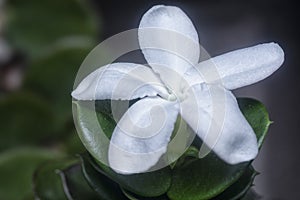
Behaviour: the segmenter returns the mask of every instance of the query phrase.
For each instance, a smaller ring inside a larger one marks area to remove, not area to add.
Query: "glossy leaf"
[[[171,169],[168,167],[156,171],[145,173],[130,175],[126,175],[118,174],[108,167],[100,163],[96,163],[91,157],[89,161],[92,166],[96,169],[98,173],[101,173],[117,183],[123,188],[135,194],[145,197],[155,197],[163,195],[169,189],[171,182]]]
[[[78,199],[95,200],[97,199],[96,194],[89,186],[84,178],[79,161],[75,159],[65,159],[63,160],[58,160],[46,163],[37,169],[34,176],[34,190],[36,198],[44,200],[73,200]]]
[[[12,150],[4,152],[0,156],[0,195],[1,199],[13,200],[28,199],[33,199],[32,184],[32,178],[34,171],[38,166],[47,161],[55,158],[59,158],[60,154],[53,152],[35,148],[21,148],[23,149]]]
[[[58,0],[46,0],[42,1],[36,0],[30,0],[26,1],[20,0],[10,0],[8,3],[8,20],[6,30],[10,42],[23,51],[33,57],[38,57],[59,43],[63,45],[66,43],[78,44],[79,43],[94,43],[92,38],[96,36],[97,32],[96,24],[91,11],[84,5],[82,1],[72,0],[66,0],[62,1]]]
[[[86,180],[98,195],[101,200],[124,200],[126,199],[124,195],[122,193],[120,188],[118,184],[114,182],[107,177],[101,173],[94,169],[90,162],[90,157],[87,155],[83,155],[81,156],[82,162],[82,167],[84,176]]]
[[[83,199],[88,200],[95,200],[99,199],[95,192],[88,184],[83,174],[81,166],[79,163],[77,163],[65,169],[61,170],[59,174],[60,174],[62,182],[64,187],[64,191],[69,200],[74,200],[78,199],[79,200]]]
[[[238,181],[237,181],[228,188],[222,193],[216,197],[211,200],[238,200],[242,198],[248,191],[251,187],[252,187],[255,176],[258,174],[254,169],[252,166],[249,166],[242,176],[240,177]]]
[[[157,197],[142,197],[132,193],[123,189],[122,190],[122,191],[126,197],[130,200],[168,200],[170,199],[166,196],[168,195],[164,195]]]
[[[269,116],[266,107],[260,102],[254,99],[248,98],[238,98],[238,103],[241,110],[243,114],[253,129],[258,139],[258,144],[260,149],[261,148],[269,127],[272,122],[269,120]]]
[[[67,197],[64,191],[63,183],[62,182],[60,177],[57,171],[68,167],[76,162],[75,160],[62,160],[60,161],[53,161],[45,163],[39,167],[37,169],[34,174],[33,180],[34,186],[34,190],[36,198],[42,199],[45,200],[54,200],[58,199],[63,200],[67,200]]]
[[[183,165],[179,168],[175,168],[173,174],[173,180],[171,188],[168,192],[168,196],[173,200],[194,200],[209,199],[215,196],[223,191],[227,188],[241,176],[247,164],[240,164],[235,166],[229,165],[220,160],[215,154],[211,153],[203,159],[194,160],[185,165]]]
[[[95,112],[93,108],[95,107],[94,102],[90,101],[73,101],[73,112],[75,123],[77,130],[79,136],[83,144],[88,151],[98,160],[103,162],[107,161],[107,156],[109,141],[109,137],[112,133],[113,129],[115,125],[113,121],[109,120],[103,120],[105,119],[109,119],[109,116],[99,112]],[[99,122],[103,122],[100,125]]]
[[[193,160],[180,167],[175,169],[173,173],[172,185],[167,195],[173,200],[197,200],[213,198],[222,192],[239,179],[247,168],[250,163],[243,163],[236,165],[228,165],[221,160],[212,152],[203,159]],[[241,109],[247,120],[254,130],[257,136],[260,146],[265,136],[270,122],[265,107],[259,102],[252,99],[244,98],[238,100]]]

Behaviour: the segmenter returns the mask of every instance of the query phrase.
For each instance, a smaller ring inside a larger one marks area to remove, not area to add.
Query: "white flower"
[[[123,100],[140,99],[127,110],[118,123],[113,133],[109,149],[109,164],[116,171],[124,174],[139,173],[147,171],[156,164],[161,156],[166,152],[178,113],[195,132],[221,159],[230,164],[236,164],[254,159],[258,152],[257,139],[252,129],[240,111],[236,100],[230,90],[252,84],[269,76],[280,67],[284,59],[284,54],[280,46],[274,43],[262,44],[224,54],[199,63],[200,49],[197,33],[192,23],[182,10],[176,7],[168,6],[154,6],[144,14],[139,26],[138,37],[141,49],[150,67],[138,64],[128,63],[115,63],[99,68],[86,77],[72,93],[73,98],[80,100],[97,100],[106,99]],[[211,127],[219,133],[212,136],[206,134],[211,132]]]

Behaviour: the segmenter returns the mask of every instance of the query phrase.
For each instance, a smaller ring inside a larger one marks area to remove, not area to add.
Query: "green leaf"
[[[96,193],[88,184],[84,176],[82,170],[81,165],[82,164],[78,163],[60,171],[62,182],[64,186],[64,190],[69,200],[73,200],[75,199],[82,200],[80,199],[91,200],[95,200],[99,199]]]
[[[33,179],[34,187],[34,191],[37,198],[44,200],[67,200],[67,196],[65,194],[62,181],[57,171],[66,168],[71,165],[75,163],[76,161],[72,159],[73,160],[69,160],[53,161],[49,162],[42,165],[35,171]]]
[[[97,33],[96,22],[91,14],[91,10],[87,9],[82,1],[72,0],[66,0],[62,1],[58,0],[45,0],[41,1],[37,0],[29,0],[25,1],[21,0],[10,0],[8,3],[8,20],[6,29],[6,33],[11,43],[31,56],[38,57],[54,46],[59,43],[66,44],[64,43],[75,45],[82,43],[88,43],[90,44],[94,42],[91,38],[95,38]]]
[[[233,183],[242,175],[247,164],[241,164],[233,166],[225,163],[221,160],[214,154],[210,152],[205,158],[201,159],[193,160],[187,164],[183,165],[179,168],[175,168],[173,172],[173,178],[172,185],[168,193],[169,198],[173,200],[194,200],[209,199],[215,196],[223,191],[227,188]]]
[[[50,139],[56,136],[52,127],[54,119],[52,112],[49,105],[46,101],[38,96],[34,95],[30,93],[17,93],[1,99],[0,102],[0,113],[3,113],[0,117],[1,124],[0,125],[1,132],[0,133],[0,150],[21,145],[29,145],[38,144]]]
[[[142,197],[132,193],[123,189],[122,190],[122,191],[126,197],[130,200],[168,200],[170,199],[166,196],[168,195],[164,195],[157,197]]]
[[[172,185],[167,195],[173,200],[193,200],[210,199],[220,194],[240,178],[249,165],[249,163],[243,163],[236,165],[228,165],[220,159],[212,152],[202,159],[193,159],[178,168],[175,168],[173,172]],[[241,109],[243,113],[255,132],[260,146],[263,141],[270,123],[266,109],[261,103],[255,100],[246,98],[243,98],[238,100]]]
[[[35,169],[44,162],[52,159],[60,157],[61,155],[55,152],[47,151],[42,149],[32,148],[21,148],[23,149],[12,150],[4,152],[0,156],[0,195],[1,199],[13,200],[28,199],[33,199],[32,184],[32,176]]]
[[[163,195],[169,189],[171,182],[171,171],[170,166],[156,171],[145,173],[130,175],[125,175],[119,174],[115,172],[107,166],[100,163],[96,163],[91,157],[89,163],[96,169],[98,173],[101,173],[117,183],[123,188],[135,194],[145,197],[157,197]]]
[[[34,181],[34,190],[36,198],[44,200],[72,200],[77,199],[96,200],[97,198],[96,194],[89,186],[84,178],[79,161],[75,159],[65,159],[63,160],[58,160],[46,163],[38,168],[35,173],[33,181]]]
[[[97,118],[99,122],[99,124],[100,124],[105,135],[110,139],[114,130],[114,129],[116,125],[116,123],[113,118],[109,115],[103,113],[99,113],[98,115],[97,113]]]
[[[103,120],[109,118],[109,116],[99,112],[94,111],[95,106],[94,102],[90,101],[73,101],[73,111],[75,124],[80,138],[83,144],[88,151],[99,161],[103,162],[108,163],[108,158],[107,160],[109,141],[110,143],[109,137],[112,133],[113,129],[115,125],[114,121],[110,120]]]
[[[248,191],[251,187],[252,187],[255,176],[258,174],[254,169],[252,166],[249,166],[242,176],[240,177],[238,181],[237,181],[228,188],[222,193],[216,197],[211,200],[238,200],[242,198]]]
[[[260,149],[263,143],[269,127],[272,122],[269,119],[269,115],[266,108],[262,103],[257,100],[249,98],[238,98],[238,103],[241,110],[243,114],[253,129],[257,137]]]
[[[92,165],[90,163],[90,157],[86,155],[82,155],[81,157],[82,161],[82,167],[85,178],[89,184],[94,190],[102,200],[119,200],[126,199],[124,195],[122,193],[120,188],[118,184],[114,182],[101,173],[100,173],[94,169]]]

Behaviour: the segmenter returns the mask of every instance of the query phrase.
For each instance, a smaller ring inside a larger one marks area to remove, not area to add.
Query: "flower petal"
[[[80,100],[100,100],[104,99],[125,100],[140,98],[147,96],[155,96],[159,94],[161,96],[167,96],[168,92],[159,79],[153,72],[150,68],[142,65],[130,63],[112,63],[114,64],[107,65],[96,70],[90,74],[85,78],[82,81],[78,86],[72,93],[73,98]]]
[[[183,75],[183,80],[185,80],[185,81],[189,87],[190,87],[196,84],[200,84],[205,82],[205,78],[204,80],[203,76],[197,67],[192,67],[188,69]]]
[[[200,150],[200,154],[206,154],[209,152],[202,152],[212,149],[221,159],[230,164],[235,164],[251,160],[255,158],[258,152],[257,140],[255,134],[238,107],[237,101],[231,92],[225,89],[215,85],[211,86],[204,84],[198,84],[190,88],[187,98],[181,105],[181,115],[202,140],[204,141],[208,149],[203,146]]]
[[[170,139],[178,113],[177,103],[164,100],[159,97],[147,97],[132,105],[124,115],[119,122],[113,133],[109,149],[109,166],[119,173],[125,174],[140,173],[148,170],[157,163],[160,157],[166,152],[168,143]]]
[[[284,52],[278,44],[274,43],[268,43],[266,44],[262,44],[234,51],[221,55],[200,63],[198,68],[204,75],[207,82],[213,82],[221,80],[223,85],[228,89],[234,89],[255,83],[269,76],[279,68],[282,64],[284,60]],[[214,68],[217,70],[212,70]]]
[[[198,35],[193,24],[186,14],[179,8],[172,6],[167,6],[159,5],[153,7],[145,13],[140,22],[138,33],[140,46],[147,61],[154,70],[160,74],[163,81],[167,80],[170,76],[161,72],[161,68],[168,67],[180,74],[184,73],[190,66],[198,63],[200,51]]]

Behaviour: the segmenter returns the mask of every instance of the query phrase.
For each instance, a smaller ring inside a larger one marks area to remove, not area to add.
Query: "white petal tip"
[[[274,64],[278,69],[281,66],[284,61],[284,52],[282,48],[281,48],[279,44],[272,42],[270,43],[262,44],[269,52],[271,54],[274,56]]]
[[[241,163],[250,161],[255,159],[258,153],[258,150],[254,150],[255,149],[251,150],[252,151],[245,153],[247,154],[243,153],[239,153],[233,154],[231,155],[229,160],[227,160],[227,163],[233,165],[235,165]]]
[[[226,161],[228,164],[235,165],[241,163],[250,161],[255,159],[258,153],[258,145],[256,141],[256,136],[254,140],[252,140],[249,138],[243,142],[240,142],[240,146],[239,144],[236,148],[235,147],[233,152],[231,152],[229,156],[226,156]],[[245,141],[249,140],[248,141],[248,142]],[[249,141],[250,140],[252,141]]]
[[[94,88],[92,83],[97,81],[90,77],[94,76],[96,75],[92,73],[92,74],[88,76],[84,79],[82,81],[77,87],[77,88],[72,91],[71,95],[74,99],[79,100],[92,100],[96,98],[92,98],[95,96],[94,92],[95,92],[93,88]],[[92,88],[91,86],[92,84]]]
[[[268,77],[281,67],[284,61],[284,51],[277,43],[271,42],[257,45],[237,50],[212,58],[213,64],[217,69],[219,75],[210,79],[214,80],[212,81],[222,79],[222,83],[226,88],[230,90],[245,86],[250,85],[257,82],[262,80]]]
[[[84,98],[85,94],[84,95],[84,90],[83,92],[79,91],[78,87],[77,89],[74,90],[71,94],[72,97],[76,100],[94,100],[90,98]]]
[[[148,10],[141,19],[139,28],[141,29],[146,28],[156,28],[174,31],[184,35],[190,39],[198,44],[199,40],[197,32],[191,21],[184,11],[178,7],[174,6],[164,5],[155,5]],[[176,36],[175,34],[173,37]],[[160,34],[162,33],[161,31]]]
[[[72,91],[71,95],[74,99],[79,100],[79,95],[76,91],[75,89],[74,91]]]

